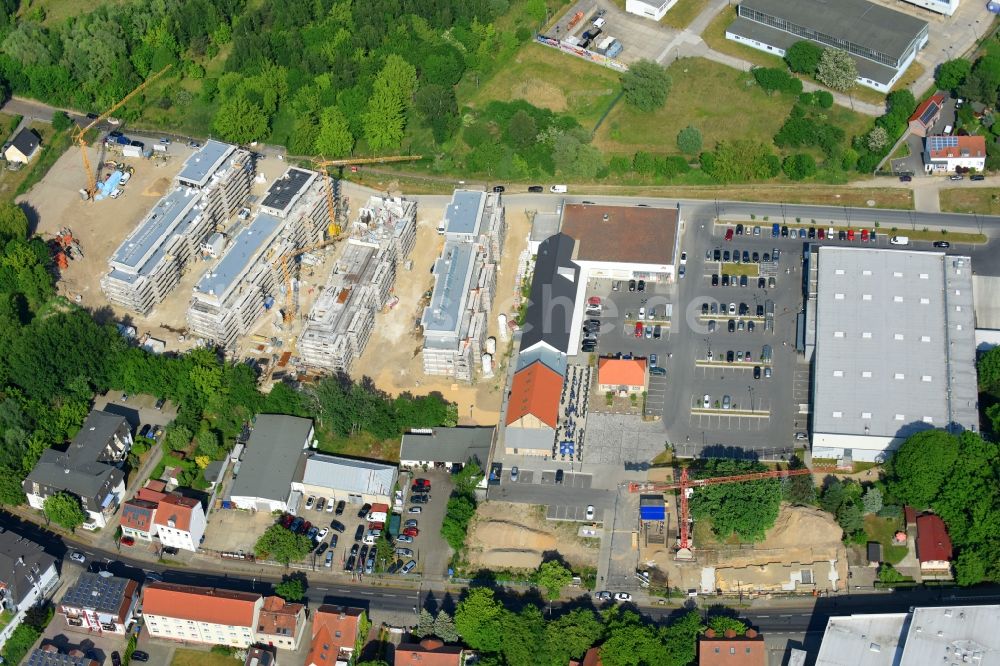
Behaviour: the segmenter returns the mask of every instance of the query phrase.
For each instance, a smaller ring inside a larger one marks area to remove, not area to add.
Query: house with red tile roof
[[[197,549],[205,533],[207,522],[203,507],[199,501],[173,492],[166,492],[162,481],[149,481],[146,486],[140,489],[132,499],[124,503],[122,512],[119,522],[123,535],[147,541],[158,538],[163,546],[193,551]]]
[[[298,650],[305,627],[306,616],[304,604],[290,603],[278,596],[270,596],[265,598],[257,622],[256,636],[257,642],[281,649],[292,650]]]
[[[211,645],[219,644],[242,648],[246,648],[256,642],[256,629],[260,612],[263,606],[263,597],[257,594],[202,587],[156,582],[146,585],[143,593],[142,606],[144,623],[151,637],[173,641],[201,643]]]
[[[600,656],[600,647],[591,647],[585,654],[582,660],[572,660],[569,662],[569,666],[603,666]]]
[[[312,630],[310,650],[305,662],[306,666],[348,666],[358,646],[360,628],[366,623],[365,610],[358,608],[329,605],[322,605],[314,612],[312,618]]]
[[[397,646],[395,652],[394,666],[462,666],[463,662],[464,648],[452,646],[445,646],[443,642],[434,638],[425,638],[417,644],[402,643]]]
[[[908,121],[910,133],[920,137],[926,137],[940,118],[945,100],[944,94],[935,94],[930,97],[919,105],[910,117]]]
[[[925,149],[924,158],[925,168],[928,173],[954,173],[960,170],[973,170],[980,172],[985,171],[986,151],[986,144],[985,137],[980,135],[928,135],[925,140]]]
[[[727,630],[723,636],[717,636],[713,629],[708,629],[699,640],[699,666],[768,666],[768,653],[763,637],[752,629],[748,629],[745,635],[739,636],[732,630]]]
[[[632,394],[640,393],[646,389],[647,381],[647,360],[642,358],[623,359],[611,358],[600,358],[598,365],[598,389],[602,394],[607,392]]]
[[[950,564],[953,555],[952,546],[946,527],[942,519],[934,514],[924,514],[917,517],[916,522],[917,529],[916,548],[921,571],[925,574],[949,574],[951,569]]]
[[[123,536],[146,541],[152,541],[156,534],[156,529],[153,519],[157,506],[156,502],[134,498],[124,503],[119,521]]]
[[[553,448],[563,384],[563,376],[540,360],[536,360],[515,373],[507,405],[505,443],[508,453],[516,452],[521,455],[550,455]]]

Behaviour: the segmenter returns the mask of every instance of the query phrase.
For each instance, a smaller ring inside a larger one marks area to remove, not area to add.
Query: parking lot
[[[582,38],[583,33],[592,30],[594,17],[603,9],[605,22],[601,27],[601,32],[590,44],[591,49],[608,36],[614,36],[622,45],[623,49],[616,59],[627,64],[643,59],[656,60],[662,53],[665,47],[677,33],[672,29],[636,15],[629,14],[609,0],[585,0],[573,4],[559,19],[557,23],[547,32],[550,36],[564,39],[570,35]],[[571,26],[569,25],[578,12],[583,12],[583,18]]]

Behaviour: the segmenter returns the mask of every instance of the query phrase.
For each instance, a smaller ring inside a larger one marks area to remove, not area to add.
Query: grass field
[[[236,663],[233,657],[229,656],[216,654],[205,651],[198,651],[179,648],[175,650],[171,666],[232,666]]]
[[[669,10],[660,22],[661,24],[678,29],[684,29],[695,19],[708,4],[708,0],[678,0],[677,4]]]
[[[1000,188],[956,188],[952,189],[942,189],[939,194],[941,211],[946,212],[955,212],[959,213],[992,215],[1000,213]]]
[[[31,17],[35,8],[41,8],[45,15],[44,25],[52,25],[61,23],[67,18],[78,15],[85,11],[95,9],[98,3],[91,3],[89,7],[81,7],[79,0],[33,0],[35,1],[21,3],[21,8],[18,13],[19,17]],[[100,4],[114,5],[123,4],[124,0],[107,0]]]
[[[882,544],[883,548],[883,557],[886,562],[894,565],[899,563],[907,554],[907,547],[894,545],[892,541],[894,533],[902,527],[900,521],[880,517],[873,515],[866,515],[864,519],[865,531],[869,538]]]
[[[561,53],[551,48],[531,42],[521,48],[511,62],[478,88],[466,86],[459,86],[459,104],[475,107],[493,100],[524,99],[539,107],[570,114],[577,119],[584,128],[591,129],[620,91],[619,75],[610,69]]]
[[[739,276],[746,275],[749,277],[758,277],[760,270],[758,264],[725,263],[720,266],[720,273]]]

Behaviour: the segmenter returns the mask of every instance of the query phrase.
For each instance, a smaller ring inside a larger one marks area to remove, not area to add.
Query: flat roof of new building
[[[576,240],[576,250],[572,259],[579,261],[653,265],[664,266],[674,264],[678,230],[679,210],[675,207],[665,208],[630,206],[607,206],[583,204],[566,204],[563,209],[562,232]]]
[[[262,252],[267,248],[269,242],[283,225],[285,221],[266,213],[259,213],[252,222],[237,233],[232,242],[216,265],[204,274],[195,287],[195,293],[215,296],[222,300],[227,292],[252,264],[258,261]]]
[[[903,662],[898,661],[903,635],[909,618],[907,613],[893,613],[889,614],[871,614],[831,617],[828,622],[816,662],[816,666],[895,666]]]
[[[445,209],[445,234],[476,234],[479,230],[487,198],[487,193],[481,191],[465,190],[455,190],[451,201]]]
[[[462,310],[466,301],[474,266],[475,248],[471,243],[448,241],[441,255],[434,264],[435,284],[430,304],[424,311],[421,323],[425,331],[446,333],[451,331],[457,333],[461,323]]]
[[[315,172],[292,167],[288,169],[282,177],[274,181],[269,188],[260,206],[276,211],[282,215],[287,213],[301,194],[317,176]]]
[[[188,158],[177,176],[177,180],[199,187],[203,187],[215,171],[219,169],[228,157],[236,150],[236,146],[210,139],[204,144],[202,148]]]
[[[972,430],[978,425],[971,259],[936,252],[838,247],[822,247],[818,249],[813,424],[814,432],[901,438],[924,429],[958,424]]]
[[[165,242],[175,234],[182,234],[186,225],[180,224],[188,217],[192,218],[201,212],[197,204],[200,198],[200,192],[186,187],[176,187],[157,202],[137,228],[125,239],[112,256],[109,263],[116,270],[125,273],[140,274],[155,266],[162,255]]]
[[[817,31],[835,39],[852,43],[900,60],[913,41],[927,26],[927,22],[898,11],[864,0],[743,0],[741,7],[765,13],[801,27]]]
[[[937,666],[943,664],[1000,664],[1000,632],[996,631],[1000,623],[1000,604],[948,607],[918,607],[913,612],[903,649],[901,664],[908,666]]]
[[[726,31],[746,38],[779,48],[786,51],[798,41],[805,41],[800,36],[738,16],[728,27]],[[886,85],[897,75],[897,68],[886,65],[849,53],[855,63],[859,76],[881,84]]]

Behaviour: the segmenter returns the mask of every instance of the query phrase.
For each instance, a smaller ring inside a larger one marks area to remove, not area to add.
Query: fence
[[[567,43],[561,40],[543,35],[536,35],[536,41],[541,44],[588,61],[601,65],[622,73],[628,71],[628,66],[610,57],[587,50],[575,45]]]

